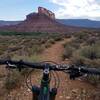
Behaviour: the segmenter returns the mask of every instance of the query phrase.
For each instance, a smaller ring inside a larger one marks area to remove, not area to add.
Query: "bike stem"
[[[33,86],[32,90],[33,94],[33,100],[55,100],[56,95],[57,93],[57,89],[56,88],[52,88],[50,91],[50,82],[49,73],[50,75],[49,71],[50,73],[49,68],[49,64],[48,66],[46,65],[43,71],[43,76],[41,81],[41,85],[39,89],[39,87]],[[37,96],[37,97],[36,98],[36,96]]]
[[[39,100],[49,100],[50,96],[50,86],[48,85],[50,85],[49,72],[49,65],[46,65],[44,71],[43,72],[43,76],[41,82],[40,92],[39,96]]]

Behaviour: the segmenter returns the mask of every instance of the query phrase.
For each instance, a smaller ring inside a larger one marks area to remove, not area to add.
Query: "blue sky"
[[[0,3],[0,20],[24,20],[27,14],[34,12],[36,12],[38,6],[42,6],[52,11],[56,14],[56,18],[60,18],[60,19],[64,18],[69,19],[76,19],[78,18],[85,19],[100,20],[100,0],[1,0]]]
[[[53,2],[49,2],[46,0],[1,0],[0,3],[0,20],[24,20],[27,14],[34,12],[36,12],[39,5],[40,6],[45,7],[55,12],[56,8],[57,10],[57,5],[52,3]]]

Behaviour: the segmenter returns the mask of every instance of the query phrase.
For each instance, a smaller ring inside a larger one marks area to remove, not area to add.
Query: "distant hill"
[[[63,24],[73,26],[83,27],[90,28],[100,28],[100,21],[96,21],[85,19],[57,19],[55,20]],[[22,21],[6,21],[0,20],[0,26],[9,25],[15,25],[20,23]]]
[[[100,28],[100,21],[96,21],[85,19],[57,19],[57,21],[63,24],[67,25],[76,26],[90,28]]]
[[[20,21],[6,21],[0,20],[0,26],[11,25],[15,25],[20,23]]]
[[[7,31],[22,32],[39,32],[54,33],[69,33],[78,32],[84,30],[89,30],[87,31],[93,30],[100,31],[100,22],[98,21],[93,21],[85,19],[55,19],[55,14],[51,11],[47,9],[42,7],[38,7],[38,12],[34,13],[36,12],[31,13],[27,15],[25,20],[21,21],[0,21],[0,31]],[[99,29],[96,29],[97,28]]]
[[[25,20],[20,22],[21,21],[17,22],[16,21],[14,22],[10,22],[6,23],[5,21],[6,25],[4,27],[3,24],[0,28],[0,31],[7,31],[22,32],[36,32],[51,33],[71,33],[80,31],[84,29],[84,28],[72,26],[66,25],[63,24],[58,22],[55,18],[55,14],[47,9],[45,8],[40,7],[39,6],[38,11],[37,13],[31,13],[27,15]]]
[[[54,19],[49,18],[49,17],[44,14],[36,13],[32,13],[28,15],[27,15],[25,20],[18,23],[19,24],[13,25],[12,24],[8,26],[2,26],[0,27],[0,31],[7,31],[22,32],[37,32],[52,33],[69,33],[76,32],[82,30],[83,30],[83,28],[71,26],[65,25],[58,22]]]

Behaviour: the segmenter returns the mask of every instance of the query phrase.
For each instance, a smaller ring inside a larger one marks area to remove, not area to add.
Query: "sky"
[[[56,16],[56,18],[61,19],[84,19],[99,20],[100,22],[100,0],[0,0],[0,20],[24,20],[28,14],[33,12],[37,12],[37,8],[40,6],[44,7],[54,12]]]

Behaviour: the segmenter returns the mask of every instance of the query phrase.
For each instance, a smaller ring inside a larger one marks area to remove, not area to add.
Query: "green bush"
[[[51,45],[55,43],[54,39],[48,39],[46,43],[44,44],[45,48],[49,48]]]
[[[46,34],[48,33],[35,32],[18,32],[10,31],[12,32],[8,31],[2,31],[4,32],[0,32],[0,35],[5,36],[15,36],[13,35],[18,36],[41,36]]]
[[[92,60],[96,59],[100,59],[100,49],[99,45],[93,44],[95,45],[90,46],[86,46],[81,49],[80,51],[80,55],[84,57]]]
[[[84,64],[92,65],[93,67],[94,65],[97,66],[100,64],[99,59],[100,61],[100,48],[98,44],[94,44],[94,45],[89,46],[91,45],[87,46],[85,46],[79,49],[73,53],[73,59],[75,59],[77,63],[77,59],[79,61],[80,59],[82,63],[83,60]]]
[[[8,47],[7,45],[0,45],[0,55],[1,55],[5,52]]]
[[[40,61],[42,58],[38,55],[35,54],[30,56],[25,56],[15,55],[11,58],[14,60],[21,60],[30,61],[37,62],[35,61]]]
[[[95,37],[89,37],[87,41],[86,42],[87,45],[90,45],[95,44],[98,39]]]
[[[73,52],[74,52],[78,49],[80,48],[80,44],[73,41],[76,41],[74,39],[71,41],[67,42],[63,44],[64,48],[64,52],[62,56],[63,60],[67,58],[71,58],[73,54]]]
[[[67,42],[63,44],[64,48],[67,46],[70,46],[76,49],[79,49],[80,47],[80,43],[78,41],[77,43],[75,39],[71,40],[73,41]]]
[[[63,39],[60,37],[55,37],[54,40],[57,41],[61,41]]]
[[[21,81],[22,79],[19,72],[17,71],[15,71],[11,73],[6,77],[5,83],[5,87],[7,90],[11,90],[21,85]]]
[[[92,75],[87,75],[86,79],[87,77],[87,81],[88,81],[92,84],[97,86],[100,82],[100,76]]]
[[[63,39],[63,35],[59,34],[53,34],[49,37],[55,40],[53,41],[59,41]]]
[[[83,43],[87,41],[90,36],[89,33],[81,32],[76,33],[74,34],[75,42],[76,43]]]
[[[30,54],[38,54],[43,52],[44,48],[43,46],[37,45],[33,45],[32,48],[29,49],[32,49],[28,51],[32,53]]]
[[[64,34],[64,38],[71,38],[71,34]]]
[[[82,39],[84,40],[88,39],[89,35],[89,33],[85,32],[78,32],[77,34],[76,32],[74,36],[78,39]]]
[[[50,39],[46,42],[50,42],[48,43],[54,44],[55,43],[54,39]]]
[[[70,46],[66,46],[64,50],[64,52],[62,56],[63,60],[67,59],[65,58],[70,58],[72,55],[75,49],[74,48]]]
[[[80,49],[74,52],[72,56],[72,60],[74,64],[79,65],[83,65],[88,67],[99,68],[100,68],[100,49],[99,45],[95,44],[96,45],[87,46],[83,47]],[[87,76],[87,80],[91,83],[97,85],[100,81],[100,77],[92,76],[94,77],[90,76]]]
[[[77,50],[75,51],[74,51],[72,56],[71,59],[73,64],[78,65],[83,65],[84,63],[84,59],[80,54],[78,50]]]
[[[45,46],[45,48],[47,48],[51,47],[51,43],[46,43]]]

